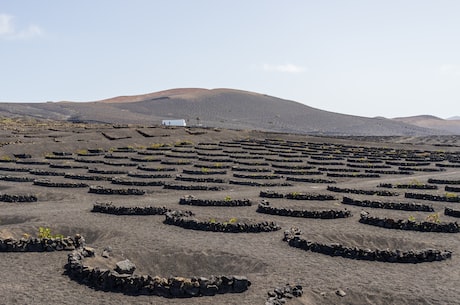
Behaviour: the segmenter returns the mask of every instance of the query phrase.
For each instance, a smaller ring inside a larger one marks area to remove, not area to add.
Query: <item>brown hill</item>
[[[460,119],[449,119],[445,120],[438,117],[425,115],[419,115],[421,116],[404,117],[396,118],[393,120],[421,127],[426,128],[434,129],[442,131],[447,131],[454,134],[460,134]]]
[[[215,89],[211,90],[195,88],[191,89],[175,89],[135,96],[122,96],[95,102],[21,103],[0,103],[0,115],[7,116],[19,115],[71,121],[102,122],[128,124],[160,124],[162,119],[186,119],[189,125],[201,125],[206,126],[239,129],[250,129],[281,132],[336,135],[421,135],[448,134],[448,132],[430,129],[383,118],[370,118],[340,114],[321,110],[296,102],[256,93],[230,89]]]

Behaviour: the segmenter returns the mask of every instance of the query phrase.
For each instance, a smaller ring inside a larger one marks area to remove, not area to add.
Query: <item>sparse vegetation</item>
[[[56,239],[60,238],[61,239],[65,237],[61,234],[53,234],[51,233],[51,229],[48,227],[39,227],[37,237],[41,239]]]
[[[0,156],[0,161],[6,162],[10,162],[14,160],[14,159],[9,156],[5,155],[4,156]]]
[[[439,213],[434,213],[429,215],[428,215],[425,220],[428,222],[439,224],[441,221],[440,222],[440,217]]]
[[[447,192],[445,195],[446,198],[449,199],[457,199],[458,197],[458,195],[454,193]]]
[[[185,140],[181,140],[183,141],[178,141],[173,145],[177,147],[185,146],[189,146],[193,145],[193,142]]]
[[[88,150],[84,149],[79,149],[81,150],[77,150],[76,153],[79,155],[88,155],[89,151],[88,153]]]

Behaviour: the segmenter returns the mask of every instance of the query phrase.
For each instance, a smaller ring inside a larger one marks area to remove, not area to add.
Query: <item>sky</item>
[[[175,88],[230,88],[251,91],[296,101],[323,110],[368,117],[382,116],[388,118],[426,114],[446,118],[460,115],[460,0],[387,0],[383,1],[361,0],[296,0],[124,0],[73,1],[51,0],[0,0],[0,102],[93,101],[123,95],[143,94]]]

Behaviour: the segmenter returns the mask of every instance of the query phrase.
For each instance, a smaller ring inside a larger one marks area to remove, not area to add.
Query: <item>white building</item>
[[[186,122],[185,119],[177,119],[175,120],[162,120],[162,125],[169,126],[186,126]]]

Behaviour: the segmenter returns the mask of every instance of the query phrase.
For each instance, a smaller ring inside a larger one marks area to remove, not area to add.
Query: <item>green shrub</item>
[[[47,227],[40,227],[39,226],[38,233],[37,237],[41,239],[50,239],[63,238],[65,237],[61,234],[58,234],[54,235],[51,233],[51,229]]]

